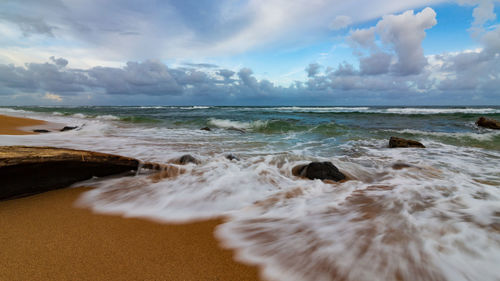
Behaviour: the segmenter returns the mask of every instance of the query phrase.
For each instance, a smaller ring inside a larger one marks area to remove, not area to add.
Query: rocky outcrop
[[[329,180],[338,181],[345,180],[346,176],[338,170],[339,169],[330,162],[312,162],[305,165],[300,165],[293,167],[292,172],[293,175],[310,179],[314,179]]]
[[[34,130],[33,131],[33,132],[38,133],[48,133],[51,131],[44,129],[36,129]]]
[[[476,121],[476,125],[482,127],[492,129],[496,129],[496,130],[500,129],[500,122],[496,120],[488,118],[482,117],[481,117]]]
[[[96,177],[100,177],[127,172],[138,169],[140,161],[132,158],[109,154],[88,151],[49,147],[7,146],[0,146],[0,200],[18,197],[66,187],[74,183]]]
[[[61,132],[73,130],[77,128],[77,126],[66,126],[64,127],[60,130]]]
[[[425,146],[421,143],[417,141],[413,140],[406,139],[395,137],[391,137],[389,141],[389,147],[392,148],[406,148],[410,147],[421,148],[425,148]]]
[[[212,130],[208,127],[202,127],[204,128],[199,128],[201,129],[199,130],[210,131]]]
[[[184,165],[191,163],[195,164],[199,164],[200,161],[195,158],[192,156],[188,154],[181,156],[180,158],[174,161],[175,164]]]

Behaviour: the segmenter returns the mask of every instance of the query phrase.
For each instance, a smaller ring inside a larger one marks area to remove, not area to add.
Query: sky
[[[500,105],[500,21],[497,16],[500,11],[500,0],[404,0],[341,1],[337,0],[179,0],[175,1],[81,0],[0,0],[0,105],[272,105]]]

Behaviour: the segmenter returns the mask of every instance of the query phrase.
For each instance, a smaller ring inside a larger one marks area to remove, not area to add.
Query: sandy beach
[[[16,117],[4,115],[0,115],[0,134],[7,135],[18,135],[35,134],[33,131],[23,130],[23,127],[29,127],[33,126],[46,125],[47,122],[40,120],[26,118]]]
[[[232,251],[221,249],[213,234],[215,228],[223,220],[211,220],[200,222],[175,225],[163,224],[142,219],[132,219],[92,213],[89,209],[75,207],[74,203],[87,188],[69,188],[18,199],[0,202],[0,265],[0,280],[259,280],[257,268],[234,262]],[[29,134],[17,128],[23,126],[42,125],[44,121],[6,116],[0,116],[0,134]]]

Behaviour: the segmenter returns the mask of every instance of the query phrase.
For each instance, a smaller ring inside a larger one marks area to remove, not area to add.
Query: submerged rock
[[[392,165],[392,169],[397,170],[401,170],[401,169],[413,167],[412,165],[404,163],[396,163]]]
[[[66,126],[64,127],[60,130],[61,132],[73,130],[79,127],[76,126]]]
[[[238,157],[235,155],[231,153],[231,154],[226,155],[226,159],[230,160],[234,160],[238,161],[240,160],[239,157]]]
[[[199,130],[210,131],[212,130],[208,127],[202,127],[204,128],[199,128],[201,129]]]
[[[407,148],[408,147],[425,148],[425,146],[421,143],[417,141],[413,140],[406,139],[395,137],[391,137],[389,141],[389,147],[392,148],[398,148],[403,147]]]
[[[1,181],[0,190],[0,200],[18,197],[66,187],[74,183],[95,177],[99,177],[122,173],[137,169],[140,161],[132,158],[108,154],[89,151],[77,150],[49,147],[7,146],[0,146],[0,177]]]
[[[34,130],[33,131],[33,132],[40,133],[48,133],[51,131],[44,129],[36,129]]]
[[[299,165],[292,168],[292,174],[296,176],[303,177],[310,179],[314,179],[329,180],[338,181],[345,180],[346,176],[338,170],[339,169],[330,162],[312,162],[306,165]]]
[[[476,121],[476,125],[478,126],[487,128],[492,129],[500,129],[500,122],[496,120],[488,118],[482,117],[481,117]]]
[[[198,160],[192,156],[188,154],[182,156],[174,162],[177,164],[184,165],[190,163],[198,164],[199,162],[199,160]]]

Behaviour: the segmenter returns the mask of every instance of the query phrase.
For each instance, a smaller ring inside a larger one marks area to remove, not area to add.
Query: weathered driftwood
[[[93,176],[100,177],[127,172],[138,169],[140,161],[136,159],[127,157],[96,152],[49,147],[7,146],[0,146],[0,200],[18,197],[66,187],[74,183],[92,178]],[[152,163],[148,163],[147,168],[154,168]]]

